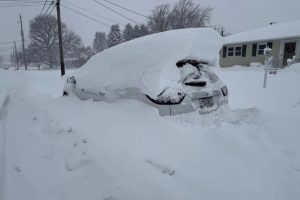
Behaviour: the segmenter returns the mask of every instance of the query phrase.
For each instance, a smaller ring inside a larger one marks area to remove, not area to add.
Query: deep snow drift
[[[11,96],[5,105],[0,108],[5,111],[0,120],[0,141],[6,135],[6,144],[5,159],[0,160],[0,173],[5,172],[2,182],[4,199],[15,200],[23,199],[38,200],[74,200],[91,199],[96,200],[171,199],[239,200],[243,199],[298,200],[300,196],[300,148],[299,144],[300,98],[299,88],[300,82],[300,65],[296,65],[280,71],[276,76],[269,75],[267,88],[263,90],[263,72],[262,68],[244,67],[236,67],[228,69],[214,69],[219,76],[227,85],[230,93],[229,100],[231,111],[226,107],[216,112],[204,115],[193,113],[180,115],[173,117],[160,117],[156,108],[135,100],[120,100],[113,103],[85,101],[70,97],[61,97],[64,80],[60,79],[58,71],[46,72],[0,71],[0,98],[1,106],[6,97]]]
[[[136,88],[155,99],[160,92],[164,89],[171,86],[178,87],[178,82],[180,79],[180,73],[176,65],[177,62],[188,57],[191,58],[196,58],[208,61],[212,65],[216,64],[218,57],[219,50],[222,45],[222,37],[215,31],[209,28],[193,28],[191,29],[174,30],[150,35],[126,42],[106,50],[94,56],[82,67],[74,74],[79,88],[83,88],[98,93],[112,93],[116,90],[127,88]]]

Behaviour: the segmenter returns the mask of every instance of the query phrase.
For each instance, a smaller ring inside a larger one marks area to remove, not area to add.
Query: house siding
[[[245,43],[233,44],[226,44],[227,50],[228,52],[228,47],[234,46],[238,46],[247,45],[246,57],[238,56],[229,56],[223,57],[223,47],[220,51],[220,58],[219,62],[221,67],[230,67],[236,65],[242,65],[249,66],[251,62],[252,63],[257,62],[264,63],[265,57],[264,59],[264,55],[260,55],[252,56],[252,50],[253,44],[257,44],[264,43],[272,42],[272,50],[273,62],[273,66],[277,67],[281,67],[281,65],[280,54],[284,53],[280,51],[283,44],[286,39],[284,40],[272,40],[256,42]],[[296,54],[297,58],[296,61],[300,61],[300,38],[298,39],[293,39],[293,41],[297,41],[297,47]]]

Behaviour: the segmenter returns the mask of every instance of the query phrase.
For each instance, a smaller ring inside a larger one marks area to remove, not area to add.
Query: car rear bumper
[[[170,116],[197,111],[201,114],[209,113],[209,112],[217,110],[221,106],[228,103],[228,96],[223,94],[221,90],[216,90],[211,92],[210,94],[205,92],[195,93],[191,95],[187,95],[187,97],[182,102],[178,104],[166,105],[161,105],[153,102],[137,89],[132,88],[132,89],[120,92],[122,94],[119,98],[130,99],[136,99],[144,102],[153,106],[157,108],[161,116],[165,116],[169,115]],[[96,101],[111,101],[108,96],[101,92],[93,92],[83,89],[77,88],[76,84],[70,83],[66,83],[64,90],[64,94],[69,95],[73,94],[82,100],[92,99]]]
[[[169,116],[180,114],[198,111],[201,114],[203,114],[211,112],[216,110],[223,105],[228,104],[228,97],[223,95],[220,91],[215,91],[212,96],[208,96],[199,98],[191,98],[193,99],[186,98],[183,102],[179,104],[167,105],[162,105],[156,104],[151,101],[143,95],[140,99],[141,100],[146,103],[158,108],[160,116],[164,116],[171,115]],[[209,98],[211,99],[207,102],[206,100],[207,104],[202,102]]]

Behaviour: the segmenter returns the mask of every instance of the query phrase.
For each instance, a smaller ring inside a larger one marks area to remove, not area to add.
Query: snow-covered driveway
[[[0,198],[12,200],[26,199],[35,200],[86,199],[90,200],[155,199],[207,199],[245,199],[296,200],[300,198],[300,94],[299,90],[300,80],[300,70],[283,70],[276,76],[269,76],[268,89],[262,90],[263,71],[256,69],[236,69],[215,70],[229,87],[231,112],[225,108],[217,112],[202,116],[194,113],[172,117],[160,117],[156,109],[137,101],[121,100],[111,103],[87,101],[61,97],[63,81],[57,71],[46,72],[0,71],[0,151],[0,185]]]

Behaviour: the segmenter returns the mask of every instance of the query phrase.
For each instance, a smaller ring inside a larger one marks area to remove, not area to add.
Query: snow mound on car
[[[176,62],[187,57],[194,57],[209,61],[210,65],[214,65],[218,60],[219,51],[222,45],[222,37],[215,31],[209,28],[192,28],[188,29],[174,30],[150,35],[127,42],[121,44],[106,50],[92,57],[75,75],[77,82],[77,86],[91,91],[109,93],[126,88],[135,88],[148,95],[154,98],[166,87],[177,87],[180,76],[179,71],[176,66]]]

